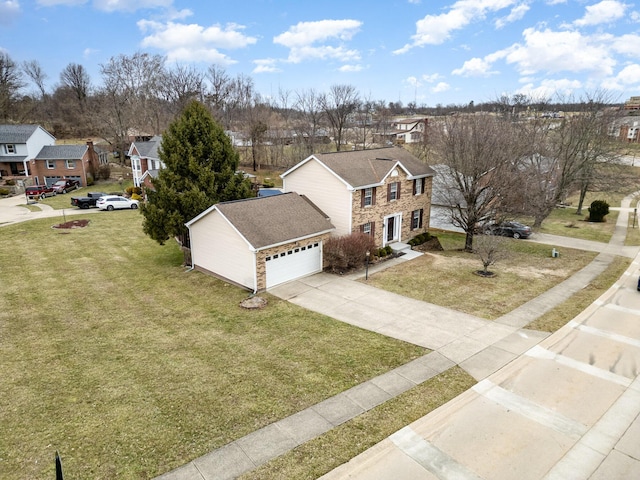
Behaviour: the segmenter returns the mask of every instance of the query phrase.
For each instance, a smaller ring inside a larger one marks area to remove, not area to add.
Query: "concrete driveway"
[[[40,218],[53,218],[65,215],[74,215],[90,213],[97,213],[99,209],[81,209],[70,206],[64,209],[55,209],[43,203],[31,201],[30,203],[38,209],[33,211],[26,207],[27,203],[27,198],[23,195],[14,196],[0,199],[0,227],[13,224]],[[71,195],[65,194],[70,199]]]

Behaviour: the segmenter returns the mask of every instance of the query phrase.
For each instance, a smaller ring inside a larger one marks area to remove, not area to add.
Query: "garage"
[[[254,292],[259,292],[283,283],[322,271],[323,241],[330,237],[335,228],[325,214],[305,197],[292,192],[285,194],[244,199],[216,204],[187,223],[191,242],[191,255],[193,268],[213,275]]]
[[[314,242],[306,245],[299,246],[280,251],[266,257],[266,283],[267,289],[288,281],[318,272],[322,270],[322,242]]]

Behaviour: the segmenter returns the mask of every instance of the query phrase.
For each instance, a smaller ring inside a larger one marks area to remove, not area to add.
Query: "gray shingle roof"
[[[398,162],[408,171],[410,176],[417,177],[433,176],[435,172],[431,168],[404,149],[399,147],[386,147],[376,149],[318,154],[314,156],[323,163],[352,187],[357,188],[381,183],[385,176],[390,172],[394,165]]]
[[[162,141],[162,136],[154,136],[151,140],[142,142],[134,142],[134,145],[138,152],[140,157],[145,158],[159,159],[158,151]]]
[[[36,156],[36,160],[77,160],[82,159],[88,148],[86,144],[84,145],[60,145],[44,146]]]
[[[327,216],[305,197],[293,192],[280,195],[254,198],[230,202],[219,203],[216,207],[235,227],[255,249],[267,247],[333,230],[334,228]]]
[[[10,143],[8,144],[17,143],[26,143],[27,141],[39,126],[37,125],[30,125],[20,124],[18,125],[0,125],[0,143]]]

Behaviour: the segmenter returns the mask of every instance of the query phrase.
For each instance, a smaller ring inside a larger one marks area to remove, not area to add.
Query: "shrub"
[[[324,243],[323,250],[323,254],[328,267],[333,271],[340,271],[360,267],[365,264],[367,251],[375,253],[375,244],[373,238],[369,235],[358,233],[338,237],[331,237]]]
[[[0,187],[0,195],[5,196],[10,194],[10,190],[4,187]]]
[[[142,200],[142,196],[136,193],[131,194],[131,200],[136,200],[140,201]]]
[[[94,185],[94,178],[90,175],[88,175],[87,178],[86,182],[86,186],[90,186]]]
[[[11,186],[15,186],[16,183],[14,179],[7,179],[5,182],[5,184]]]
[[[391,255],[393,252],[393,251],[390,245],[388,245],[384,247],[385,250],[387,255]]]
[[[111,169],[110,165],[106,164],[104,165],[100,165],[98,169],[97,176],[97,178],[103,180],[107,180],[110,178],[111,174]]]
[[[133,198],[133,195],[136,195],[140,197],[142,194],[142,187],[130,186],[125,190],[128,195]]]
[[[605,201],[599,200],[595,200],[588,209],[589,213],[589,222],[604,222],[604,218],[609,212],[609,204]]]

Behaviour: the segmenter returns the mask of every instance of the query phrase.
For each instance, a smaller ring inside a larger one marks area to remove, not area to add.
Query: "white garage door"
[[[314,273],[318,272],[322,270],[322,242],[313,242],[308,244],[293,248],[284,249],[271,256],[266,257],[266,282],[267,288]]]

